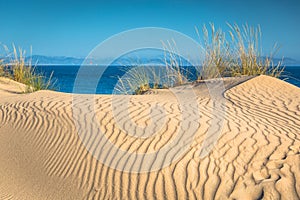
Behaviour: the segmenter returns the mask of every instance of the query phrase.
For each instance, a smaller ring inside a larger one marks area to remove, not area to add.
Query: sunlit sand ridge
[[[266,76],[259,76],[237,85],[225,83],[227,90],[224,94],[226,105],[226,111],[222,133],[211,152],[202,159],[199,155],[211,120],[215,117],[211,113],[212,103],[209,95],[201,95],[201,86],[194,85],[201,120],[197,122],[198,129],[188,149],[180,158],[161,170],[144,173],[132,173],[107,167],[95,158],[83,145],[72,115],[72,95],[48,91],[41,91],[29,94],[19,94],[20,90],[13,82],[0,82],[0,199],[261,199],[300,199],[300,89],[283,81]],[[182,123],[179,104],[175,96],[168,90],[150,91],[148,95],[132,96],[128,112],[133,122],[146,127],[151,123],[159,123],[150,119],[151,106],[158,104],[164,108],[166,115],[165,123],[157,135],[147,138],[135,138],[125,133],[121,128],[126,126],[126,120],[117,126],[112,108],[112,95],[96,95],[94,107],[99,128],[112,143],[125,151],[145,153],[156,151],[172,141]],[[91,123],[83,114],[81,123]],[[134,162],[128,162],[123,164],[136,167]],[[93,144],[93,138],[85,138],[89,143]],[[76,103],[85,104],[84,100]],[[151,167],[151,161],[147,161]]]

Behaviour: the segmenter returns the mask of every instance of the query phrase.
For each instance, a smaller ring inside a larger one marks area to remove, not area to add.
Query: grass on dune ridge
[[[274,52],[267,56],[263,56],[261,40],[262,34],[259,26],[255,27],[251,27],[246,24],[240,27],[236,24],[232,25],[228,24],[229,31],[225,32],[221,29],[216,29],[213,23],[208,28],[204,25],[202,29],[202,35],[196,27],[197,34],[205,53],[204,58],[198,70],[197,78],[193,81],[211,79],[219,77],[227,77],[248,76],[267,75],[278,78],[283,72],[282,62],[274,63],[273,56],[278,50],[275,44],[274,48]],[[167,41],[166,43],[162,42],[165,53],[164,66],[158,70],[154,70],[154,67],[150,68],[142,64],[134,66],[134,69],[128,71],[124,77],[120,78],[116,88],[119,93],[124,94],[142,94],[150,89],[167,88],[184,84],[189,81],[189,73],[183,68],[182,59],[179,54],[175,41]]]
[[[172,41],[167,41],[167,43],[163,43],[164,57],[159,64],[154,65],[150,65],[144,64],[135,59],[131,59],[129,66],[126,66],[124,71],[125,73],[122,77],[118,77],[118,81],[115,87],[114,93],[119,94],[142,94],[146,92],[151,89],[163,89],[181,85],[188,83],[190,79],[191,73],[187,69],[183,68],[184,64],[182,59],[177,52],[176,43],[173,39]]]
[[[32,65],[31,60],[27,61],[26,62],[25,51],[21,48],[16,49],[15,45],[12,45],[12,52],[10,52],[8,48],[4,46],[5,51],[8,53],[7,59],[8,57],[8,61],[5,65],[3,59],[0,63],[0,76],[4,76],[12,79],[18,82],[22,83],[26,85],[26,90],[24,91],[25,93],[34,92],[39,90],[54,89],[54,86],[55,82],[54,82],[52,77],[53,73],[48,77],[45,76],[41,73],[36,72],[35,67]]]
[[[269,56],[263,56],[262,51],[262,43],[261,39],[262,35],[261,31],[260,26],[252,27],[245,25],[240,28],[237,24],[232,25],[228,24],[230,28],[229,35],[230,33],[232,49],[234,49],[233,54],[231,57],[236,59],[235,60],[230,68],[231,76],[246,75],[267,75],[275,77],[279,77],[284,71],[284,67],[281,67],[283,61],[279,62],[276,65],[273,61],[273,56],[279,49],[275,43],[273,50]]]
[[[228,23],[229,31],[225,32],[221,29],[216,29],[214,24],[210,24],[210,30],[204,25],[202,30],[203,34],[203,47],[205,51],[205,56],[200,74],[201,78],[206,79],[215,78],[220,76],[224,77],[228,76],[233,77],[246,75],[245,76],[267,75],[275,77],[279,77],[283,73],[284,69],[282,66],[282,62],[274,63],[273,58],[274,55],[279,49],[275,43],[273,50],[269,56],[263,56],[262,37],[260,26],[254,27],[249,26],[246,24],[241,27],[236,24],[232,25]],[[201,35],[196,27],[196,31],[200,40],[201,40]]]
[[[126,71],[125,75],[118,79],[118,83],[115,87],[115,92],[119,94],[142,94],[151,89],[169,88],[187,83],[193,81],[211,79],[219,77],[253,76],[260,75],[267,75],[275,77],[279,77],[283,72],[282,62],[276,63],[273,62],[273,55],[279,50],[275,45],[274,52],[267,56],[263,55],[261,38],[262,38],[260,27],[253,27],[246,25],[241,26],[228,24],[229,30],[225,32],[221,28],[216,29],[213,23],[208,27],[204,25],[201,33],[196,27],[196,32],[199,38],[200,43],[205,53],[200,66],[196,66],[197,70],[196,78],[190,79],[190,72],[182,66],[184,65],[176,44],[175,40],[162,42],[164,53],[163,65],[159,67],[154,66],[150,67],[140,63],[132,61],[130,62],[131,68]],[[16,81],[23,83],[27,86],[26,92],[33,92],[38,90],[49,89],[53,88],[53,84],[52,75],[48,78],[41,74],[36,72],[35,68],[30,61],[26,62],[25,52],[20,48],[17,49],[13,44],[12,52],[7,57],[10,61],[0,60],[0,76],[5,76],[11,78]],[[6,52],[10,52],[6,46]]]

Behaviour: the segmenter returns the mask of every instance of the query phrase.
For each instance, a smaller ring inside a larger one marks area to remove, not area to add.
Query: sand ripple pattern
[[[279,80],[264,76],[259,76],[228,90],[223,94],[226,101],[226,110],[225,123],[222,134],[212,152],[203,158],[199,157],[203,141],[212,119],[219,116],[213,116],[211,111],[214,104],[209,97],[199,96],[198,101],[200,113],[200,121],[195,121],[198,130],[188,151],[169,166],[158,171],[146,173],[129,173],[111,169],[95,159],[85,148],[82,144],[72,118],[72,95],[46,91],[4,98],[0,100],[0,180],[0,199],[69,199],[263,199],[300,199],[300,89]],[[144,153],[155,151],[169,143],[175,136],[182,121],[180,113],[180,106],[173,95],[167,91],[141,96],[136,96],[131,99],[129,113],[133,121],[142,126],[152,123],[150,118],[151,106],[158,104],[166,110],[165,126],[161,128],[158,134],[148,138],[136,138],[126,134],[115,123],[111,107],[111,95],[100,95],[95,97],[95,119],[82,118],[84,123],[88,123],[92,120],[97,120],[101,126],[99,127],[110,141],[126,151]],[[134,160],[130,160],[125,164],[134,166]],[[93,146],[93,138],[86,138]],[[121,125],[127,127],[126,119]],[[144,160],[150,165],[153,161]],[[195,86],[195,90],[200,89]]]

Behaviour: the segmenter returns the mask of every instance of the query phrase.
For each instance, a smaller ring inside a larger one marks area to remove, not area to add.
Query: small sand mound
[[[0,95],[1,97],[24,93],[26,88],[26,85],[23,84],[12,80],[7,78],[1,77],[0,78]]]

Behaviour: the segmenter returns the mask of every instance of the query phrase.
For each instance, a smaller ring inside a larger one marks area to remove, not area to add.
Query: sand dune
[[[25,85],[12,80],[7,78],[1,77],[0,78],[0,95],[3,99],[5,97],[14,95],[24,93],[26,89],[26,87]]]
[[[87,110],[81,110],[80,104],[87,104],[90,95],[81,95],[75,103],[71,94],[47,91],[41,91],[29,94],[18,94],[18,88],[10,83],[0,82],[0,199],[262,199],[300,199],[300,89],[280,80],[265,76],[260,76],[249,80],[241,80],[239,85],[229,81],[225,82],[226,91],[223,95],[226,111],[223,121],[223,126],[219,123],[219,129],[223,128],[212,150],[208,155],[201,158],[200,154],[212,120],[221,117],[211,112],[214,103],[202,83],[194,85],[193,89],[197,97],[199,120],[194,120],[182,130],[196,129],[196,133],[192,138],[187,150],[169,165],[159,170],[141,173],[129,172],[125,169],[135,169],[140,167],[138,160],[123,160],[109,149],[101,148],[95,137],[87,132],[85,138],[81,138],[79,132],[85,130],[83,126],[96,121],[99,125],[97,131],[102,131],[111,143],[126,152],[145,154],[157,151],[176,139],[176,135],[181,129],[182,124],[181,107],[176,98],[169,90],[153,91],[147,95],[131,96],[129,108],[121,107],[124,100],[124,96],[97,95],[93,97],[94,107],[87,106]],[[158,133],[149,137],[134,137],[127,134],[124,130],[138,131],[131,126],[133,121],[146,131],[148,126]],[[116,166],[123,166],[124,170],[111,168],[96,159],[104,151],[106,161],[116,162]],[[163,162],[171,158],[166,157],[161,160],[143,160],[143,165],[151,167],[156,162]],[[150,109],[155,105],[160,105],[164,110],[164,118],[161,117],[163,112],[156,113]],[[96,117],[90,118],[87,111],[95,111]],[[74,120],[74,110],[78,110],[76,117],[80,122]],[[187,103],[185,106],[195,110],[192,104]],[[113,106],[120,108],[113,113]],[[90,148],[83,146],[83,140]],[[126,120],[129,115],[132,121]]]

